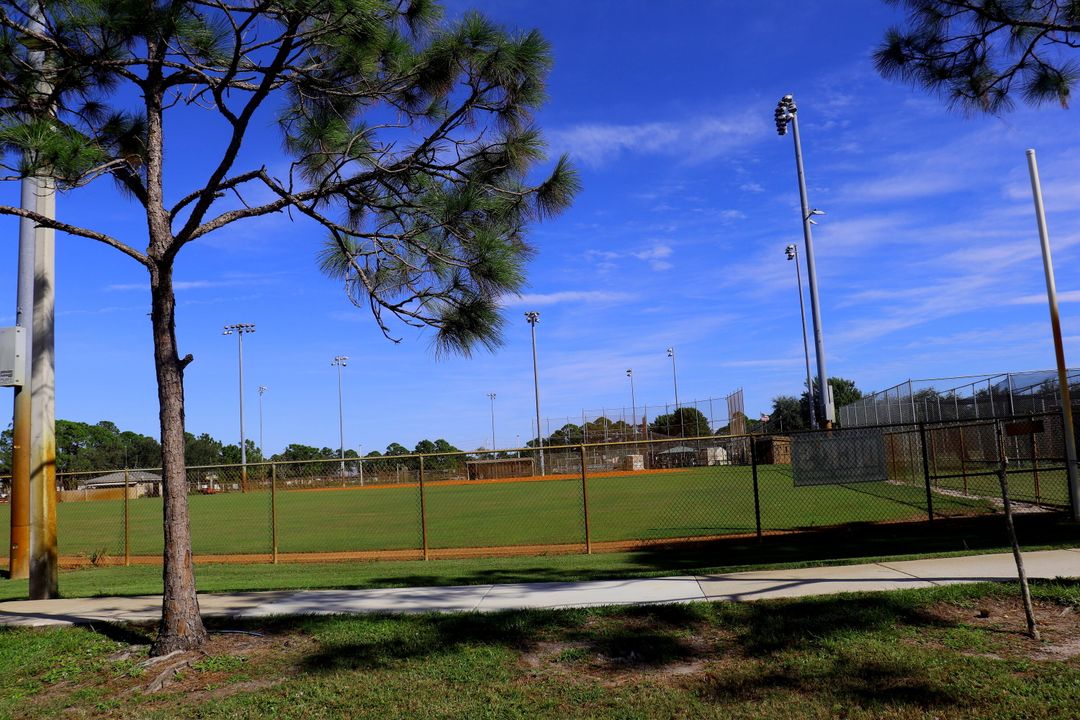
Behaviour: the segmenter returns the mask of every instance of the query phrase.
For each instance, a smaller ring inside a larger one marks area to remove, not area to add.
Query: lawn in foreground
[[[626,476],[588,478],[588,495],[591,537],[594,542],[711,536],[755,532],[756,524],[751,468],[728,466]],[[426,491],[427,537],[430,548],[450,548],[583,543],[585,535],[581,481],[566,480],[430,486]],[[420,495],[416,486],[279,492],[276,499],[278,547],[281,553],[417,549],[421,546]],[[914,519],[926,516],[925,488],[918,484],[873,483],[794,488],[789,466],[759,467],[759,491],[762,528],[767,531],[855,522]],[[195,554],[239,554],[271,552],[271,495],[266,492],[189,497]],[[57,509],[61,555],[123,556],[125,532],[124,503],[120,501],[64,502]],[[161,554],[161,503],[159,498],[141,498],[128,503],[127,533],[132,556]],[[935,498],[935,512],[946,515],[985,512],[990,506],[981,499],[940,495]],[[2,517],[0,534],[6,533],[6,517]]]
[[[838,596],[790,601],[452,615],[291,618],[210,627],[256,634],[215,634],[205,652],[166,661],[183,663],[158,693],[146,691],[163,666],[145,667],[147,630],[129,628],[0,630],[0,717],[221,718],[567,718],[723,717],[728,718],[958,718],[1073,717],[1080,702],[1080,669],[1074,641],[1080,629],[1080,591],[1075,583],[1041,583],[1034,588],[1045,641],[1037,644],[1023,637],[1015,586],[961,586],[883,594]]]

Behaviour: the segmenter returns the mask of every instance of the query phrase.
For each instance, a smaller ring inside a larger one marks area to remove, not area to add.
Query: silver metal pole
[[[676,357],[674,348],[672,347],[667,349],[668,355],[672,359],[673,381],[675,400],[675,411],[677,412],[679,408],[678,390],[677,383]]]
[[[245,429],[244,426],[244,397],[243,390],[244,386],[243,371],[243,356],[242,343],[243,331],[237,333],[238,337],[239,388],[239,410],[240,432],[240,444],[242,471],[242,476],[246,477],[247,471]]]
[[[540,397],[538,379],[538,369],[536,335],[535,328],[540,316],[539,312],[531,311],[525,314],[531,328],[531,332],[534,378],[534,387],[537,437],[539,451],[540,469],[541,476],[545,476],[545,470],[543,446],[542,427],[540,417]]]
[[[627,373],[630,383],[632,406],[632,418],[631,422],[632,428],[632,437],[636,437],[637,433],[636,406],[636,401],[634,384],[633,373],[632,369],[628,369]]]
[[[263,421],[263,396],[267,388],[263,386],[258,387],[259,405],[259,449],[263,460],[265,460],[264,440],[264,436],[263,432],[264,428]]]
[[[1035,149],[1027,149],[1027,156],[1035,207],[1036,216],[1042,252],[1051,323],[1058,373],[1060,390],[1062,395],[1062,407],[1070,501],[1074,520],[1080,520],[1080,484],[1078,480],[1075,436],[1067,372],[1064,353],[1056,288],[1041,188],[1036,159]]]
[[[496,393],[488,393],[488,396],[491,402],[491,420],[492,442],[492,452],[496,449],[495,413],[494,403],[496,397]]]
[[[791,250],[791,255],[795,261],[802,331],[807,382],[810,429],[817,429],[815,400],[810,365],[805,309],[801,279],[801,271],[798,253],[796,245],[788,245]]]
[[[803,226],[812,319],[814,334],[819,386],[818,400],[824,424],[828,428],[835,420],[835,411],[828,391],[825,352],[816,274],[816,267],[811,228],[811,210],[809,206],[805,180],[801,142],[798,121],[796,112],[792,112],[791,124],[793,133],[798,180],[803,219]]]
[[[339,362],[337,366],[339,399],[339,443],[341,463],[340,467],[343,477],[345,472],[344,453],[343,413],[342,373],[342,366]]]

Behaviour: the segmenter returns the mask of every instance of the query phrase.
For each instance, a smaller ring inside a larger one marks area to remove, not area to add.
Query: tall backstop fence
[[[1004,467],[1020,510],[1052,512],[1068,508],[1062,421],[1058,412],[1014,418],[882,425],[783,435],[730,435],[569,445],[545,448],[544,475],[535,449],[305,462],[283,462],[188,468],[189,504],[194,553],[199,562],[258,562],[451,557],[620,550],[651,544],[792,532],[857,523],[903,523],[1000,512],[998,473]],[[59,475],[58,531],[61,560],[68,564],[160,563],[162,548],[161,475],[153,469]],[[7,538],[9,513],[0,511],[0,533]]]
[[[975,419],[1005,418],[1024,414],[1052,412],[1061,408],[1060,385],[1056,369],[999,374],[916,380],[908,380],[887,389],[870,394],[839,409],[838,421],[843,427]],[[1067,370],[1068,385],[1075,402],[1080,401],[1080,369]]]

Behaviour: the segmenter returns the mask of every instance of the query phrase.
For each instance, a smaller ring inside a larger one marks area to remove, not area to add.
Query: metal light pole
[[[811,225],[816,223],[812,220],[812,216],[825,214],[821,211],[809,209],[797,115],[797,108],[792,95],[785,95],[779,102],[775,112],[776,128],[779,135],[785,135],[789,122],[792,129],[803,222],[803,227],[812,319],[814,331],[819,387],[817,399],[820,410],[819,416],[825,428],[831,428],[835,420],[835,411],[828,385],[825,357],[825,351],[817,286],[816,267],[812,238]]]
[[[669,347],[667,350],[667,356],[671,358],[672,366],[675,401],[675,415],[681,418],[678,414],[679,412],[679,404],[677,382],[676,359],[674,347]],[[682,424],[680,420],[680,434],[683,430]]]
[[[808,394],[809,421],[811,429],[817,428],[813,385],[810,366],[805,311],[801,281],[801,272],[796,245],[790,243],[786,248],[786,256],[789,261],[794,260],[795,262],[798,289],[805,362],[806,366],[806,378]]]
[[[255,332],[255,325],[251,323],[239,323],[224,326],[223,335],[237,334],[238,340],[239,391],[240,448],[241,452],[241,491],[246,492],[248,478],[246,456],[246,443],[244,431],[243,361],[242,338],[245,333]]]
[[[1041,188],[1035,153],[1034,149],[1027,149],[1027,156],[1036,212],[1036,216],[1042,251],[1052,330],[1058,372],[1064,427],[1064,436],[1066,456],[1068,485],[1073,520],[1080,520],[1080,487],[1078,483],[1077,458],[1070,392],[1064,354],[1055,280],[1050,249]]]
[[[488,393],[487,395],[491,402],[491,419],[492,441],[492,450],[496,450],[495,427],[495,417],[494,402],[496,397],[496,393]]]
[[[531,325],[532,350],[533,358],[535,405],[537,438],[539,451],[540,469],[541,476],[545,476],[542,429],[540,419],[540,399],[538,379],[538,370],[535,327],[539,320],[540,313],[536,311],[530,311],[525,313],[526,320]]]
[[[339,407],[339,430],[341,469],[342,477],[344,478],[345,471],[344,450],[343,413],[342,378],[341,369],[347,365],[348,356],[336,356],[330,365],[337,367],[338,381]]]
[[[260,454],[263,455],[263,459],[265,460],[265,453],[263,441],[263,402],[262,400],[264,393],[269,389],[265,386],[260,386],[258,387],[259,403],[259,430],[260,434],[259,437],[260,440],[259,444]]]
[[[630,382],[632,405],[632,420],[633,436],[636,436],[637,423],[636,418],[636,402],[632,368],[626,370],[626,374]]]
[[[669,347],[667,350],[667,356],[672,360],[673,381],[675,400],[675,406],[676,412],[679,408],[679,404],[677,382],[676,361],[675,351],[673,347]]]

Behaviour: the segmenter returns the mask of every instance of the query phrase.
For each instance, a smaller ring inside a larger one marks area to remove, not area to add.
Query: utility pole
[[[495,418],[494,402],[496,397],[496,393],[488,393],[487,396],[489,397],[491,404],[491,420],[492,442],[492,451],[494,452],[496,448]]]

